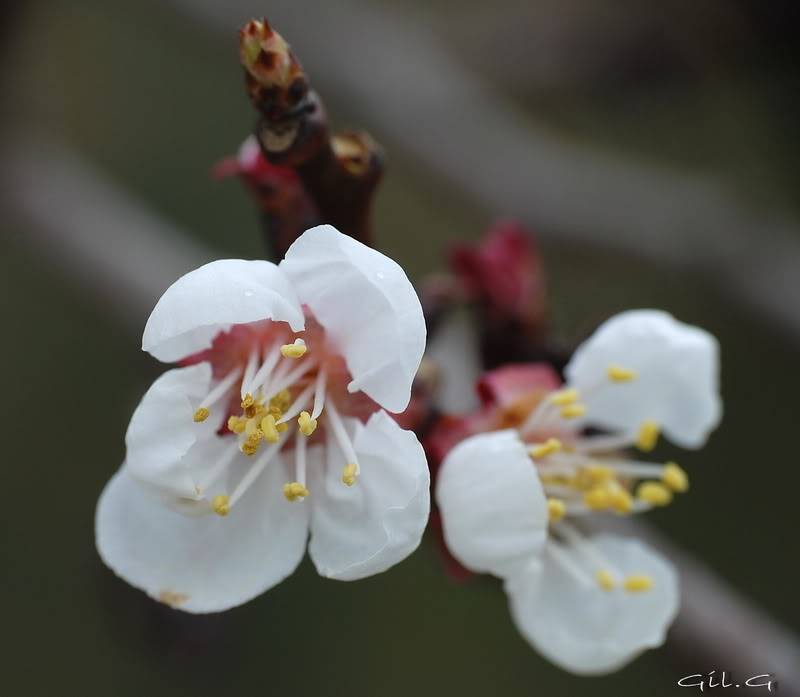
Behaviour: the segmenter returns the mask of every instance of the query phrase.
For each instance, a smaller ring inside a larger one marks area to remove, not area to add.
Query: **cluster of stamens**
[[[352,444],[334,402],[326,397],[327,374],[318,357],[308,355],[308,347],[303,339],[296,339],[293,343],[283,344],[276,342],[269,346],[259,366],[260,350],[253,350],[245,368],[236,368],[218,382],[193,414],[195,423],[204,423],[217,405],[229,403],[231,391],[238,382],[241,387],[240,413],[231,414],[227,420],[227,430],[237,438],[236,449],[255,461],[232,494],[220,494],[210,500],[211,509],[220,516],[226,516],[239,498],[260,474],[275,454],[286,444],[290,429],[296,434],[294,451],[297,480],[286,483],[283,488],[284,497],[291,502],[301,501],[310,495],[306,482],[306,442],[317,430],[319,418],[324,408],[326,416],[326,437],[334,438],[345,455],[347,464],[343,467],[341,481],[348,486],[355,485],[360,469]],[[236,451],[230,450],[212,469],[211,481],[233,462]],[[198,487],[198,495],[204,492]]]
[[[529,441],[542,431],[559,434],[529,445],[529,454],[537,466],[547,499],[547,509],[554,540],[548,541],[548,549],[554,558],[576,578],[585,583],[587,576],[583,563],[594,569],[594,583],[607,592],[619,587],[629,592],[645,591],[652,587],[654,581],[649,575],[637,573],[622,577],[584,534],[566,520],[570,517],[600,512],[627,515],[642,512],[671,503],[675,494],[686,492],[690,486],[686,472],[673,462],[659,464],[629,459],[622,451],[633,446],[645,453],[655,448],[660,435],[659,423],[646,419],[635,434],[580,436],[580,430],[567,428],[567,421],[586,415],[586,407],[581,401],[581,393],[577,388],[568,387],[549,393],[519,430]],[[624,383],[637,379],[637,372],[618,366],[609,366],[606,377],[610,383]]]
[[[262,442],[277,443],[282,433],[289,429],[288,423],[280,421],[292,401],[290,391],[285,388],[266,402],[264,394],[259,391],[255,397],[250,393],[246,393],[241,402],[242,413],[238,416],[232,415],[228,418],[227,427],[232,433],[245,436],[239,448],[245,455],[252,456],[256,454]]]

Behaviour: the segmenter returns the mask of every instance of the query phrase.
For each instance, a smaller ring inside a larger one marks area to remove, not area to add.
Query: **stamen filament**
[[[258,349],[253,349],[251,352],[246,365],[241,385],[241,397],[243,401],[248,392],[246,387],[248,387],[256,370],[260,352]]]
[[[241,368],[237,367],[229,372],[208,394],[201,403],[201,407],[209,408],[227,393],[236,381],[241,373]]]
[[[348,461],[352,462],[356,462],[357,458],[351,440],[347,433],[338,410],[334,402],[329,399],[328,406],[328,418],[334,435],[340,448]]]
[[[298,430],[296,437],[295,454],[296,476],[298,483],[304,486],[306,485],[306,449],[307,439]]]
[[[360,466],[351,440],[344,426],[337,408],[333,400],[329,400],[327,411],[329,423],[334,436],[337,441],[340,448],[346,459],[346,464],[343,469],[342,480],[347,486],[352,486],[355,482],[357,477],[360,473]]]
[[[549,418],[554,407],[549,399],[545,397],[538,405],[528,417],[519,429],[519,432],[524,436],[527,434],[535,431],[543,425]]]
[[[327,372],[324,367],[319,370],[316,378],[314,398],[314,402],[311,417],[313,419],[317,419],[323,410],[325,401],[325,394],[327,379]]]
[[[286,439],[286,434],[282,434],[278,441],[269,445],[265,451],[261,454],[239,483],[229,499],[229,508],[233,506],[242,496],[247,490],[258,478],[269,463],[279,451]]]
[[[309,357],[301,360],[294,370],[289,371],[283,378],[272,383],[269,387],[267,394],[269,398],[273,397],[284,389],[292,385],[318,364],[318,358],[313,355]],[[290,365],[297,362],[289,358],[284,361],[290,361]]]
[[[658,463],[654,463],[631,460],[625,460],[621,461],[603,461],[603,464],[609,467],[621,475],[639,478],[660,477],[665,469],[664,465]]]
[[[677,471],[668,466],[673,465],[682,472],[678,466],[673,463],[660,464],[644,461],[623,459],[619,460],[611,460],[603,458],[594,459],[583,453],[557,453],[548,458],[548,462],[538,466],[541,473],[547,475],[556,475],[561,474],[568,475],[576,473],[579,469],[588,469],[600,467],[607,468],[619,475],[637,478],[662,478],[667,470],[677,473],[668,476],[678,478]]]
[[[310,385],[300,393],[300,394],[288,408],[277,422],[278,424],[290,421],[302,411],[315,389],[315,385]]]
[[[237,367],[231,371],[218,383],[210,391],[202,401],[194,414],[194,421],[199,423],[205,421],[210,414],[211,410],[210,408],[226,394],[234,384],[241,373],[241,368]]]
[[[578,469],[578,466],[565,462],[553,462],[549,461],[545,463],[536,463],[539,474],[545,477],[570,477],[575,475]]]
[[[545,553],[547,553],[571,576],[582,585],[586,586],[590,586],[594,585],[593,581],[585,571],[578,565],[564,548],[558,543],[553,541],[549,541],[545,546]]]
[[[619,577],[620,575],[613,566],[597,549],[595,545],[576,528],[567,522],[562,520],[554,525],[555,530],[566,540],[568,544],[588,562],[599,569],[603,569],[607,570],[615,577]]]
[[[573,499],[576,501],[582,500],[583,492],[577,489],[572,488],[566,485],[558,484],[546,484],[544,487],[545,494],[550,497],[556,497],[562,499]]]
[[[239,451],[239,449],[234,443],[232,447],[226,448],[223,453],[201,481],[196,486],[198,493],[202,495],[218,478],[231,463]]]
[[[266,383],[281,356],[280,347],[281,347],[280,340],[276,340],[272,345],[268,351],[265,360],[255,374],[247,387],[246,392],[254,392]]]
[[[544,489],[547,496],[557,496],[564,502],[565,508],[565,518],[571,518],[577,516],[596,515],[599,511],[589,507],[581,501],[573,497],[568,497],[563,493],[557,489],[552,489],[549,486]],[[632,514],[644,512],[653,508],[644,502],[636,501],[632,501],[630,510],[628,512]]]
[[[280,383],[291,369],[297,365],[297,362],[289,359],[285,359],[281,356],[278,360],[280,361],[274,371],[264,382],[262,389],[263,395],[273,395],[281,390],[279,389],[275,390],[273,386]]]
[[[576,450],[580,452],[602,453],[603,452],[614,451],[633,446],[636,442],[637,438],[637,434],[625,433],[620,434],[597,435],[579,438],[573,444]]]

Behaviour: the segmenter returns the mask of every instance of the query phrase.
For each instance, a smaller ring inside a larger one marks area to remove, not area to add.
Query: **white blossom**
[[[675,463],[656,464],[635,459],[629,449],[653,450],[660,433],[682,447],[700,447],[721,418],[717,340],[703,330],[685,325],[663,312],[642,310],[623,313],[607,321],[577,350],[565,370],[567,381],[561,388],[543,394],[512,429],[474,435],[458,444],[445,458],[439,474],[436,496],[442,517],[445,540],[452,554],[471,571],[491,573],[503,579],[515,625],[532,646],[559,666],[576,673],[602,673],[616,669],[647,648],[660,645],[678,608],[678,583],[670,564],[637,541],[612,536],[587,534],[585,523],[598,514],[632,515],[665,505],[689,487],[687,474]]]
[[[96,519],[97,546],[104,561],[122,578],[157,599],[190,612],[217,612],[244,603],[291,575],[303,556],[310,531],[309,554],[322,575],[348,581],[379,573],[405,558],[418,546],[429,512],[429,475],[423,450],[413,433],[401,429],[384,410],[403,412],[425,347],[425,325],[419,301],[403,270],[392,260],[326,225],[301,234],[279,265],[264,261],[223,260],[212,262],[178,279],[162,296],[147,322],[142,348],[160,360],[188,364],[165,372],[149,389],[133,415],[126,437],[127,460],[108,484],[99,501]]]

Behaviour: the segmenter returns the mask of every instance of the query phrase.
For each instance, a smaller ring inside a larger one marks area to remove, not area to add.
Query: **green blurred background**
[[[139,350],[139,318],[121,317],[79,282],[82,271],[54,263],[12,207],[0,215],[0,277],[3,465],[2,680],[3,695],[353,695],[591,695],[680,694],[675,682],[681,675],[737,666],[684,666],[664,650],[649,653],[612,677],[574,679],[540,659],[513,629],[499,584],[485,578],[456,586],[446,579],[431,541],[390,573],[349,585],[320,579],[307,561],[293,578],[247,605],[219,616],[193,617],[161,607],[113,576],[94,552],[93,517],[97,496],[124,456],[123,435],[135,403],[161,368]],[[797,47],[787,35],[791,3],[665,2],[652,7],[631,2],[514,3],[438,0],[424,3],[385,3],[438,35],[450,52],[558,138],[623,157],[692,172],[713,173],[758,210],[795,217],[800,166],[797,155]],[[243,93],[235,35],[214,31],[171,3],[38,0],[4,5],[2,82],[4,138],[32,127],[75,148],[117,185],[224,256],[253,257],[263,254],[255,210],[239,183],[212,181],[209,166],[236,149],[255,119]],[[544,246],[554,331],[569,341],[602,319],[627,307],[658,306],[714,332],[722,343],[725,420],[703,452],[662,452],[684,464],[693,478],[692,494],[653,516],[654,522],[789,627],[800,628],[796,542],[798,465],[792,444],[800,389],[796,336],[743,305],[711,278],[610,251],[560,243],[552,234]],[[448,241],[477,238],[497,211],[485,211],[402,152],[360,110],[317,81],[335,126],[366,128],[387,148],[387,174],[376,205],[379,242],[417,278],[438,268]],[[754,235],[752,246],[770,244],[769,238]]]

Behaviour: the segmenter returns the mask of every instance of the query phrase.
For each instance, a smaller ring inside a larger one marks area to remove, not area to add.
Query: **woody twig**
[[[280,257],[299,234],[312,224],[329,223],[362,242],[372,245],[371,201],[382,173],[382,156],[379,146],[364,132],[346,131],[331,135],[326,113],[319,95],[310,86],[307,75],[286,41],[265,21],[250,20],[240,31],[240,59],[245,71],[246,90],[259,115],[255,135],[261,154],[267,163],[270,176],[283,176],[283,184],[294,175],[294,186],[289,188],[291,195],[281,194],[278,187],[269,185],[269,178],[253,181],[259,204],[265,215],[265,230],[268,241],[275,254]]]

